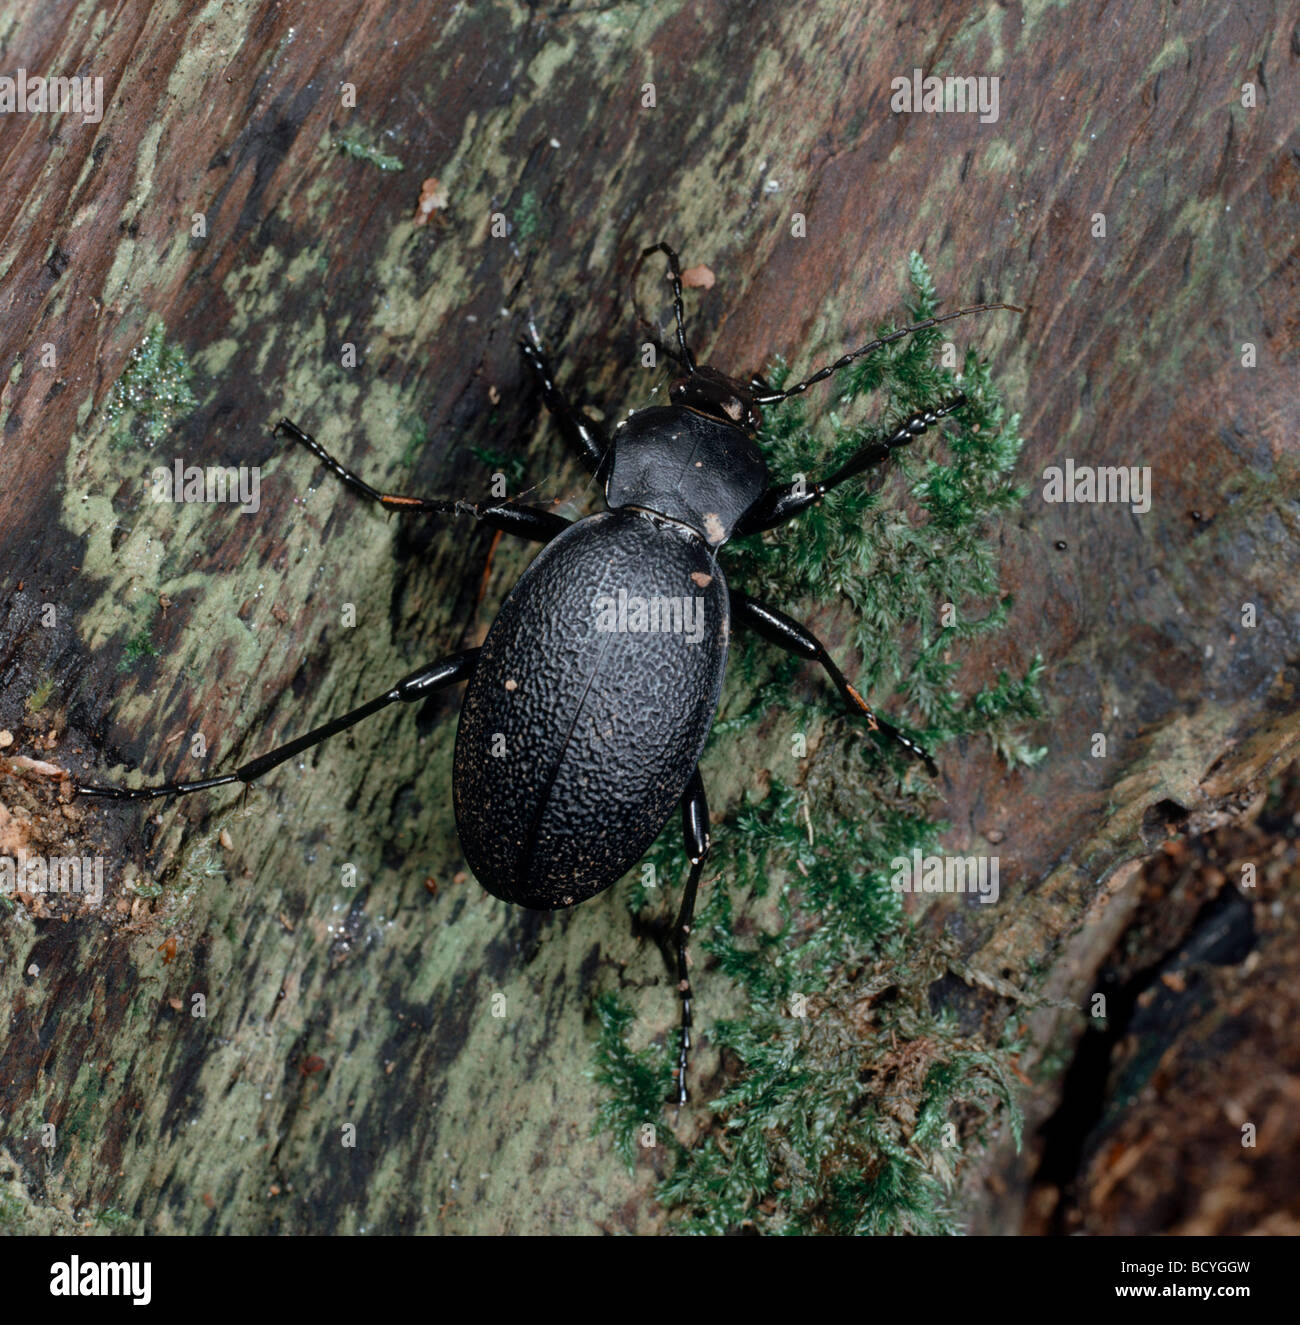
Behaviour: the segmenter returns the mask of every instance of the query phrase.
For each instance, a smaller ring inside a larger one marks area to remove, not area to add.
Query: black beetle
[[[643,250],[637,266],[656,251],[666,255],[672,277],[677,350],[661,346],[684,372],[669,385],[669,405],[633,412],[607,437],[599,424],[565,400],[535,334],[519,344],[563,435],[604,489],[609,510],[571,523],[552,511],[512,502],[488,504],[381,493],[333,459],[316,440],[285,418],[275,428],[301,443],[349,487],[392,511],[470,515],[487,526],[547,544],[509,593],[482,646],[424,666],[366,704],[221,776],[140,788],[77,786],[81,794],[134,800],[184,794],[255,778],[394,702],[417,700],[456,682],[468,681],[455,747],[453,797],[460,842],[479,883],[502,900],[543,911],[577,904],[608,888],[637,863],[680,803],[691,868],[673,935],[682,1012],[678,1099],[684,1104],[692,1008],[686,949],[700,877],[709,848],[708,809],[698,763],[718,705],[732,623],[740,623],[825,669],[851,711],[935,771],[930,755],[874,712],[806,627],[727,584],[717,553],[731,538],[769,529],[798,516],[832,488],[882,461],[966,402],[961,393],[867,445],[821,482],[771,486],[757,438],[763,407],[796,395],[884,344],[969,313],[1015,306],[985,303],[927,319],[856,349],[793,387],[777,391],[755,376],[748,386],[696,361],[685,340],[680,266],[675,251],[662,242]]]

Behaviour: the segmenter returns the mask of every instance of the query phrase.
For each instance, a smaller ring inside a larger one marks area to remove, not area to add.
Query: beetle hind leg
[[[481,651],[474,647],[420,668],[374,699],[328,722],[241,765],[229,773],[191,781],[176,781],[136,788],[78,784],[75,789],[78,794],[120,800],[138,800],[188,794],[238,782],[247,785],[279,765],[396,702],[415,702],[447,686],[470,679]]]
[[[682,798],[683,837],[691,869],[674,929],[673,940],[676,957],[677,986],[681,999],[681,1018],[677,1078],[677,1104],[684,1105],[688,1102],[687,1070],[691,1041],[693,993],[690,980],[687,947],[692,928],[694,912],[700,877],[711,846],[707,800],[700,772],[697,766]]]

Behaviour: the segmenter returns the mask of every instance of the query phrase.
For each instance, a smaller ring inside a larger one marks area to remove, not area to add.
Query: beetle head
[[[684,407],[704,416],[741,429],[752,437],[762,423],[761,413],[754,401],[751,388],[706,365],[697,365],[689,375],[672,381],[668,390],[671,404]]]

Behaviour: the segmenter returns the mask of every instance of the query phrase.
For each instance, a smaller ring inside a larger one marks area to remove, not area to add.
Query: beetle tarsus
[[[684,1106],[688,1101],[687,1073],[691,1040],[693,995],[689,975],[689,958],[687,949],[701,874],[710,848],[709,820],[707,800],[700,771],[697,766],[682,798],[683,835],[691,868],[674,930],[674,944],[677,972],[677,986],[681,999],[681,1017],[677,1077],[677,1105]]]
[[[810,484],[804,481],[769,488],[742,518],[734,532],[737,537],[767,530],[792,520],[820,501],[828,491],[888,459],[894,450],[910,443],[942,419],[968,403],[964,393],[959,392],[936,408],[915,412],[902,422],[892,433],[866,443],[845,464],[824,480]]]

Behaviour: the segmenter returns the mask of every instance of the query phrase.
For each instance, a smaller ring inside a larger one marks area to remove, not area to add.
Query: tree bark
[[[85,4],[19,1],[3,40],[6,69],[104,78],[103,121],[35,113],[4,115],[0,562],[5,578],[0,719],[18,752],[107,779],[122,760],[152,777],[203,777],[359,704],[420,664],[478,642],[533,549],[452,521],[389,520],[268,429],[288,414],[378,487],[482,498],[499,455],[524,459],[525,485],[570,516],[597,508],[586,476],[543,417],[514,341],[532,315],[570,388],[614,416],[649,395],[627,283],[639,249],[662,237],[717,276],[687,310],[700,359],[744,374],[783,354],[799,369],[826,363],[898,307],[906,253],[920,249],[950,305],[1006,297],[1027,314],[961,330],[990,353],[1029,439],[1018,475],[1032,495],[1001,531],[1013,626],[975,659],[979,680],[1045,653],[1052,710],[1041,767],[1008,774],[979,742],[944,769],[950,848],[999,842],[1004,902],[992,908],[932,905],[926,922],[955,936],[970,967],[1019,984],[1038,971],[1026,1072],[1030,1135],[1054,1110],[1090,981],[1139,906],[1139,862],[1172,832],[1199,832],[1236,816],[1300,747],[1300,545],[1297,541],[1297,30],[1284,5],[962,8],[923,2],[907,20],[837,5],[475,6]],[[109,862],[104,905],[31,898],[4,915],[0,977],[10,1028],[0,1051],[0,1192],[27,1227],[122,1226],[151,1231],[654,1231],[664,1227],[649,1153],[631,1177],[592,1127],[592,993],[621,984],[633,989],[646,1036],[669,1030],[677,1008],[657,950],[634,935],[618,892],[545,918],[497,903],[465,874],[450,809],[455,691],[415,714],[388,710],[257,787],[146,805],[57,804],[55,780],[5,761],[0,832],[13,848],[92,851]],[[153,502],[149,474],[174,462],[262,468],[259,511]],[[999,117],[892,112],[891,81],[913,72],[1002,77]],[[1044,466],[1150,465],[1151,510],[1042,501]],[[974,1227],[1017,1229],[1037,1149],[972,1168],[964,1198]],[[722,812],[763,775],[761,748],[751,770],[713,770],[709,798]],[[133,353],[160,326],[185,358],[152,374]]]

